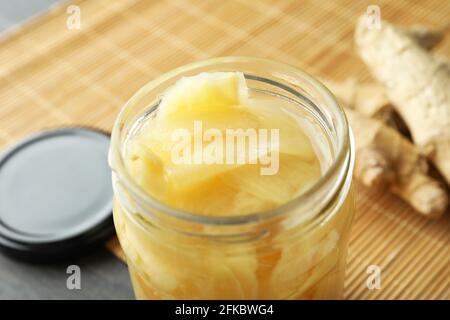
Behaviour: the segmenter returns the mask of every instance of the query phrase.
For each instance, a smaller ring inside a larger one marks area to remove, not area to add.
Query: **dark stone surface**
[[[0,253],[0,299],[132,299],[134,298],[126,265],[119,260],[105,249],[101,248],[84,257],[63,263],[51,265],[45,265],[26,263],[14,260]],[[67,279],[72,274],[67,274],[67,267],[70,265],[78,265],[80,268],[81,289],[77,289],[69,290],[66,285]]]

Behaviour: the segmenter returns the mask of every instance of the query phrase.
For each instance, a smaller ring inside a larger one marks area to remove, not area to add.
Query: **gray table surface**
[[[49,265],[43,265],[29,264],[13,260],[0,253],[0,299],[130,299],[134,298],[126,265],[105,249],[100,248],[87,256],[63,264]],[[58,0],[0,0],[0,33],[16,24],[21,23],[25,20],[45,10]],[[80,267],[81,288],[71,290],[67,288],[66,281],[71,274],[67,274],[67,267],[72,264]]]

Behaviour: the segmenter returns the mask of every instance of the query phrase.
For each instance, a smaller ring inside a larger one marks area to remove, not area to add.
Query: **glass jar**
[[[332,94],[321,84],[308,74],[290,66],[268,60],[244,57],[227,57],[213,59],[184,66],[167,73],[145,85],[127,103],[119,115],[113,128],[110,155],[115,197],[114,210],[114,219],[118,237],[126,256],[135,294],[138,299],[336,299],[342,297],[346,253],[350,227],[354,212],[354,198],[352,188],[352,174],[354,159],[354,145],[344,113]],[[137,124],[157,110],[161,94],[181,77],[216,71],[239,71],[244,73],[251,94],[286,101],[305,111],[313,128],[310,138],[320,159],[323,173],[321,178],[307,191],[289,202],[272,210],[244,215],[220,217],[199,215],[174,209],[160,202],[142,190],[126,170],[124,163],[124,149]]]

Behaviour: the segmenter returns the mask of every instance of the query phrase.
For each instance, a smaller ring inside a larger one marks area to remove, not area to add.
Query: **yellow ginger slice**
[[[220,173],[234,168],[238,164],[219,164],[209,165],[186,163],[174,164],[172,160],[175,145],[179,145],[179,141],[174,141],[173,135],[176,130],[187,130],[191,138],[188,144],[192,146],[194,138],[194,126],[196,121],[201,123],[203,133],[209,129],[219,130],[225,136],[225,130],[229,128],[256,129],[260,126],[257,117],[239,104],[247,100],[247,89],[243,74],[236,72],[218,72],[214,73],[202,73],[195,76],[182,78],[163,95],[156,117],[146,125],[141,137],[137,137],[150,147],[154,153],[158,155],[164,163],[166,174],[172,180],[177,182],[177,186],[181,189],[187,186],[213,177]],[[202,144],[207,147],[209,143],[202,138]]]
[[[166,178],[164,172],[164,166],[162,160],[145,144],[138,139],[130,140],[127,146],[127,156],[125,159],[125,164],[129,173],[137,183],[139,185],[147,192],[159,198],[163,197],[166,191]]]
[[[223,148],[223,164],[206,165],[178,164],[172,163],[175,143],[172,138],[175,131],[181,129],[186,130],[193,138],[195,121],[201,121],[203,133],[209,129],[219,130],[224,138],[228,129],[242,129],[245,133],[247,129],[276,129],[280,130],[280,141],[279,146],[270,145],[271,150],[257,154],[256,150],[250,150],[246,144],[246,159],[257,160],[258,156],[264,155],[271,151],[278,152],[280,147],[282,152],[300,155],[307,161],[314,161],[315,155],[309,140],[292,117],[281,110],[279,106],[267,101],[249,100],[244,77],[241,73],[225,72],[217,73],[203,73],[196,76],[183,78],[179,81],[164,94],[157,115],[143,128],[141,136],[135,137],[163,161],[165,173],[169,179],[177,182],[176,186],[181,189],[192,184],[203,181],[235,168],[243,164],[235,163],[227,164],[225,158],[225,144]],[[209,142],[203,139],[203,145],[210,148]],[[192,139],[187,144],[192,145]]]
[[[309,246],[305,246],[302,242],[287,246],[282,249],[281,257],[271,276],[271,287],[275,296],[280,299],[287,298],[281,294],[289,293],[289,296],[294,296],[310,287],[322,277],[336,267],[339,256],[338,248],[340,235],[335,230],[331,230],[326,234],[324,234],[321,240],[314,239],[313,243],[311,238],[307,240]],[[299,283],[302,287],[297,287]]]
[[[246,106],[253,111],[258,118],[261,128],[274,129],[279,129],[279,136],[280,140],[279,147],[280,152],[298,156],[303,160],[311,163],[315,161],[317,157],[309,138],[303,130],[301,125],[296,119],[294,115],[289,113],[294,112],[293,107],[282,101],[274,101],[263,99],[249,99]]]
[[[213,73],[201,73],[195,76],[182,78],[173,86],[167,90],[164,94],[159,107],[158,117],[162,119],[171,119],[182,118],[190,113],[195,113],[200,110],[201,111],[209,110],[213,112],[218,112],[233,105],[238,105],[247,99],[247,88],[245,84],[245,79],[242,73],[238,72],[215,72]]]
[[[259,174],[259,166],[248,165],[229,172],[221,177],[226,184],[232,186],[238,186],[240,190],[245,192],[262,201],[268,201],[274,205],[279,205],[285,203],[299,195],[315,183],[319,178],[321,173],[318,161],[312,164],[305,162],[300,158],[292,155],[280,154],[280,165],[278,173],[274,175],[263,175]]]
[[[289,109],[288,102],[275,102],[268,99],[250,99],[243,73],[231,72],[219,72],[215,73],[203,73],[195,76],[183,78],[165,92],[156,115],[145,123],[139,132],[133,137],[127,161],[130,172],[145,190],[167,204],[179,209],[209,215],[224,215],[249,213],[270,209],[291,199],[309,187],[320,175],[319,163],[308,136],[303,132],[302,125]],[[275,161],[274,155],[282,156],[273,177],[261,176],[262,169],[270,167],[266,161]],[[204,154],[209,152],[216,153],[216,141],[220,141],[221,154],[214,158],[222,161],[211,163],[205,163]],[[229,163],[227,151],[229,145],[227,141],[229,131],[234,132],[233,160]],[[179,156],[179,149],[188,150],[190,161],[174,162],[174,154]],[[197,140],[199,121],[201,126],[200,135],[201,151],[194,147]],[[256,132],[256,146],[250,144],[249,131]],[[219,135],[218,139],[207,138],[206,134],[210,129]],[[237,150],[239,137],[245,140],[244,150]],[[262,131],[266,132],[267,143],[261,149]],[[181,140],[173,139],[178,129],[185,135]],[[278,133],[279,143],[271,143],[277,137],[271,134],[276,131]],[[238,154],[243,156],[244,162],[236,162]]]
[[[182,235],[168,234],[161,234],[160,241],[156,241],[141,228],[130,220],[126,215],[118,214],[115,218],[115,223],[120,229],[119,237],[121,244],[126,252],[130,263],[135,269],[140,270],[140,281],[144,281],[146,286],[153,288],[162,296],[166,298],[177,297],[181,299],[209,299],[256,298],[257,290],[256,272],[257,262],[255,254],[251,252],[238,256],[231,254],[229,247],[221,247],[220,244],[215,244],[211,247],[203,247],[196,251],[187,250],[181,246],[170,245],[173,240],[183,244],[186,240]],[[142,223],[146,224],[145,220],[140,219]]]

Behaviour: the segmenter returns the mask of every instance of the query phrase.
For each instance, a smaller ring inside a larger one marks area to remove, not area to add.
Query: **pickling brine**
[[[114,129],[110,156],[115,194],[114,219],[118,236],[126,258],[137,299],[321,299],[340,298],[342,293],[347,240],[354,209],[351,184],[352,150],[345,118],[329,92],[304,73],[278,63],[248,58],[224,58],[185,67],[147,85],[132,98],[122,112]],[[328,127],[322,108],[335,118]],[[266,67],[266,74],[256,74]],[[295,88],[303,81],[305,88]],[[285,77],[276,78],[285,71]]]

